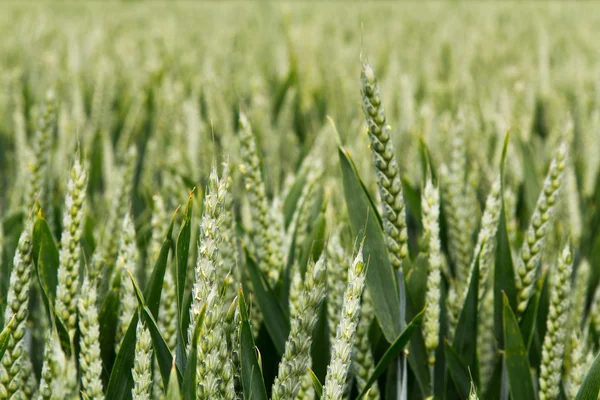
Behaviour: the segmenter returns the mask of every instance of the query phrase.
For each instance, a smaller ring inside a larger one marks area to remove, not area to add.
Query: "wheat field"
[[[0,399],[166,399],[325,400],[386,399],[597,400],[600,390],[600,130],[600,12],[594,3],[326,2],[38,2],[0,5],[0,381]]]

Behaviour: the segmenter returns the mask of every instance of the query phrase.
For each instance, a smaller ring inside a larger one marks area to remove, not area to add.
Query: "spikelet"
[[[153,196],[153,204],[151,222],[152,230],[150,244],[150,263],[149,267],[152,268],[156,260],[158,259],[163,242],[166,235],[169,222],[163,197],[158,194]]]
[[[225,306],[222,295],[223,291],[222,283],[217,280],[217,269],[221,266],[220,249],[224,237],[218,232],[223,220],[222,211],[228,188],[228,168],[225,164],[222,179],[218,178],[215,166],[209,178],[209,191],[206,196],[204,213],[201,226],[201,247],[203,238],[207,240],[208,247],[199,250],[198,262],[193,292],[193,303],[197,303],[199,307],[206,303],[206,312],[204,317],[198,349],[197,382],[197,396],[202,399],[216,398],[230,400],[235,400],[234,377],[231,361],[228,355],[228,350]],[[190,325],[191,329],[198,322],[197,318]],[[211,243],[214,248],[210,249]]]
[[[103,239],[101,243],[102,255],[102,260],[108,267],[110,272],[115,259],[119,250],[119,235],[115,235],[122,223],[124,217],[128,210],[128,205],[132,195],[134,173],[137,160],[137,151],[135,147],[131,146],[126,155],[122,166],[117,174],[111,188],[112,192],[111,201],[108,218],[104,231]]]
[[[91,108],[91,115],[88,129],[90,134],[91,135],[95,134],[97,130],[101,127],[102,117],[102,111],[104,108],[106,87],[107,73],[106,62],[102,62],[97,69],[96,76],[94,79],[94,87]]]
[[[515,247],[517,244],[518,222],[516,216],[517,204],[517,200],[516,195],[513,189],[509,187],[504,187],[504,202],[508,236],[511,246]]]
[[[371,343],[369,339],[369,331],[374,317],[373,302],[368,290],[369,289],[365,289],[361,310],[361,315],[357,327],[356,337],[352,357],[352,372],[356,380],[358,391],[362,392],[368,380],[375,371],[375,362],[371,347]],[[380,399],[379,386],[375,382],[371,387],[365,398],[371,400],[376,400]]]
[[[442,165],[440,170],[442,178],[442,188],[444,192],[444,208],[447,216],[448,226],[448,243],[451,258],[455,265],[455,276],[458,283],[458,294],[462,296],[462,288],[467,286],[470,261],[472,252],[471,231],[469,227],[469,217],[474,211],[468,207],[468,199],[466,179],[466,160],[464,136],[464,128],[461,123],[452,134],[450,162],[449,166]]]
[[[245,188],[250,206],[253,228],[253,240],[256,250],[258,265],[268,277],[271,283],[277,282],[283,262],[281,232],[282,227],[278,226],[277,222],[273,217],[273,213],[269,211],[269,204],[266,194],[265,183],[261,171],[260,161],[256,141],[249,122],[245,115],[240,112],[239,119],[242,163],[240,169],[245,181]]]
[[[304,289],[299,304],[298,316],[292,320],[290,331],[283,356],[278,368],[278,374],[273,384],[272,395],[272,400],[291,400],[295,399],[300,388],[301,382],[308,366],[312,337],[312,332],[318,318],[318,309],[325,296],[326,274],[324,255],[315,263],[311,260],[308,265],[304,280]]]
[[[105,264],[102,254],[96,250],[92,255],[89,266],[89,270],[90,280],[96,282],[96,280],[104,268]]]
[[[479,319],[477,339],[477,345],[480,367],[480,374],[482,382],[482,387],[487,387],[487,384],[492,375],[496,358],[497,349],[494,331],[494,299],[492,289],[485,292],[479,312]]]
[[[238,263],[237,238],[233,206],[233,195],[224,196],[222,211],[222,221],[220,227],[220,231],[222,244],[220,248],[220,261],[218,269],[219,284],[224,286],[226,295],[224,300],[225,304],[231,304],[237,294],[236,288],[241,279]],[[225,190],[229,193],[231,192],[232,180],[229,171],[229,165],[227,161],[223,166],[223,178],[225,181]]]
[[[48,166],[50,159],[53,133],[56,122],[56,115],[57,109],[55,97],[53,91],[48,91],[39,124],[35,142],[33,144],[33,153],[29,168],[30,179],[29,180],[29,186],[26,193],[25,204],[26,210],[33,218],[37,212],[36,203],[39,200],[44,209],[47,213],[50,211],[47,206],[49,205],[45,194],[48,184]]]
[[[569,315],[569,327],[572,329],[579,329],[584,315],[585,315],[585,309],[588,290],[590,271],[590,263],[585,259],[583,259],[580,264],[578,269],[577,269],[572,296],[572,311]]]
[[[90,400],[103,400],[104,396],[101,378],[102,374],[102,360],[100,354],[100,347],[99,343],[100,329],[98,321],[98,311],[96,307],[97,299],[97,293],[96,284],[90,281],[90,277],[85,275],[81,289],[81,296],[78,303],[80,339],[79,340],[81,350],[79,354],[79,361],[81,372],[81,390],[83,395]]]
[[[207,305],[201,333],[201,339],[198,345],[197,392],[198,399],[210,399],[217,398],[227,400],[235,400],[235,394],[232,368],[227,352],[227,344],[224,338],[225,333],[224,324],[224,311],[222,299],[218,292],[217,283],[213,282],[210,291],[206,300]]]
[[[21,375],[22,381],[21,385],[23,389],[22,392],[26,398],[34,398],[39,386],[34,372],[33,365],[30,358],[29,353],[26,348],[22,357],[23,363],[21,367]]]
[[[134,360],[134,364],[131,372],[132,374],[134,386],[132,390],[132,400],[150,400],[151,396],[152,372],[151,373],[152,361],[152,340],[148,329],[140,318],[137,325],[136,332],[136,340]]]
[[[588,350],[587,345],[587,339],[580,334],[578,330],[570,335],[570,348],[572,349],[570,358],[571,364],[568,375],[566,376],[565,383],[566,394],[568,399],[574,400],[580,387],[592,362],[593,352]]]
[[[538,200],[528,229],[524,239],[517,265],[517,277],[516,281],[517,293],[517,311],[520,313],[524,312],[533,293],[538,277],[538,270],[541,254],[542,247],[544,243],[549,223],[553,215],[563,177],[563,172],[566,166],[567,148],[565,142],[561,143],[551,164]]]
[[[596,332],[600,332],[600,286],[597,286],[591,303],[590,312],[588,316],[589,322],[591,322]]]
[[[5,241],[3,223],[0,223],[0,262],[2,262],[4,254],[3,251],[5,243]],[[6,279],[0,271],[0,280],[5,279]],[[6,324],[8,321],[5,322],[5,323]]]
[[[302,165],[299,174],[302,174],[305,169],[306,173],[306,182],[303,186],[297,201],[296,206],[285,235],[284,246],[285,254],[289,254],[294,236],[296,233],[298,226],[303,226],[301,221],[303,212],[304,209],[308,207],[307,205],[315,189],[318,178],[319,178],[318,169],[323,167],[320,160],[313,160],[315,161],[308,166],[304,167],[305,164]],[[301,245],[303,242],[296,237],[296,241],[297,245]],[[311,158],[309,155],[307,158]]]
[[[15,102],[15,109],[13,113],[13,119],[15,143],[15,158],[18,160],[15,181],[10,192],[10,209],[21,209],[23,202],[27,206],[31,201],[27,196],[27,192],[31,186],[31,182],[28,179],[30,160],[34,160],[30,149],[27,144],[26,131],[26,123],[23,108],[23,97],[17,94]]]
[[[241,350],[240,346],[241,322],[239,311],[237,296],[231,303],[225,318],[225,332],[228,351],[230,355],[230,361],[233,378],[233,385],[236,398],[239,399],[243,398],[243,390],[241,378]]]
[[[598,143],[600,130],[600,110],[596,106],[591,113],[590,120],[589,135],[585,135],[584,140],[584,153],[583,157],[586,161],[584,166],[582,184],[582,195],[586,197],[591,197],[595,192],[597,181],[599,162],[598,158],[595,156],[595,152],[598,147]]]
[[[439,237],[439,209],[440,205],[438,189],[434,187],[430,177],[426,183],[423,193],[421,209],[422,208],[424,234],[426,238],[429,264],[427,279],[427,285],[426,298],[427,306],[424,317],[423,332],[426,350],[428,354],[428,362],[431,367],[435,364],[435,351],[439,343],[440,319],[440,296],[442,255]]]
[[[550,297],[550,305],[547,322],[547,328],[542,347],[542,358],[540,366],[539,387],[539,394],[540,400],[548,400],[557,398],[559,391],[562,371],[564,351],[567,341],[567,328],[566,324],[570,310],[570,298],[572,263],[572,254],[568,244],[563,251],[559,259]]]
[[[78,392],[77,370],[74,359],[66,357],[60,346],[57,333],[54,328],[50,328],[46,334],[41,377],[37,399],[73,398],[77,396]],[[29,373],[33,374],[33,370]]]
[[[297,263],[293,263],[291,274],[292,275],[289,294],[289,304],[290,318],[293,319],[300,316],[300,301],[303,291],[303,283],[300,271]],[[312,385],[312,380],[308,369],[302,378],[300,390],[297,395],[297,398],[307,400],[314,398],[314,389]],[[312,364],[312,356],[309,354],[308,366]]]
[[[79,161],[75,160],[68,183],[68,188],[63,216],[63,230],[61,238],[61,247],[59,255],[58,282],[55,307],[56,313],[65,324],[72,341],[76,330],[77,305],[76,301],[79,282],[79,258],[80,250],[79,243],[82,231],[82,220],[84,212],[87,175],[85,167],[81,165]]]
[[[124,337],[137,306],[134,289],[131,280],[123,277],[124,269],[131,271],[132,275],[136,277],[137,266],[139,257],[135,239],[135,229],[134,224],[128,212],[123,219],[119,250],[117,260],[117,269],[115,279],[121,279],[119,295],[119,316],[116,337],[116,345],[118,349],[122,340]]]
[[[222,223],[222,209],[227,192],[226,177],[219,179],[214,164],[209,179],[207,192],[204,201],[204,212],[201,219],[199,243],[197,260],[194,272],[194,281],[192,291],[192,301],[190,311],[190,326],[188,332],[188,343],[192,342],[195,325],[203,305],[207,299],[212,287],[216,281],[216,269],[219,265],[220,260],[219,251],[221,244],[222,237],[219,230]]]
[[[344,292],[346,289],[347,278],[350,261],[347,256],[344,249],[341,244],[338,231],[334,231],[328,243],[328,259],[330,260],[327,272],[327,313],[330,338],[330,343],[334,342],[336,334],[336,329],[342,309]]]
[[[472,243],[470,239],[471,234],[477,230],[478,224],[481,216],[477,191],[480,185],[486,185],[485,179],[481,175],[482,173],[479,168],[479,165],[472,165],[467,168],[467,176],[465,186],[465,195],[463,203],[463,214],[466,219],[466,227],[469,234],[469,240],[467,243],[472,247]]]
[[[291,280],[289,292],[289,313],[291,318],[294,318],[298,316],[300,311],[302,294],[303,294],[303,282],[302,278],[301,273],[297,264],[293,264],[291,271]]]
[[[294,223],[296,249],[302,248],[310,238],[311,230],[314,225],[314,220],[310,220],[314,217],[314,211],[320,209],[323,204],[323,192],[321,187],[317,185],[316,180],[309,183],[310,189],[298,210],[297,218]],[[300,252],[296,250],[295,254],[297,259],[300,258]]]
[[[575,169],[571,162],[567,167],[565,173],[565,190],[562,191],[562,196],[564,197],[563,204],[565,208],[569,228],[574,245],[578,245],[580,243],[583,227],[580,208],[579,192],[575,173]]]
[[[472,381],[471,384],[468,400],[479,400],[479,397],[478,397],[475,385]]]
[[[485,210],[482,219],[481,226],[470,267],[467,283],[471,281],[471,276],[478,256],[479,258],[479,292],[478,297],[481,302],[488,283],[489,274],[493,260],[493,254],[496,240],[495,240],[501,209],[501,202],[500,189],[501,191],[500,179],[497,179],[494,183],[486,201]],[[464,291],[463,300],[463,305],[466,298],[466,291]]]
[[[55,346],[56,344],[53,330],[50,330],[46,335],[41,376],[37,400],[50,400],[53,395],[53,382],[56,377],[57,369],[58,369],[54,360]]]
[[[8,347],[0,362],[0,398],[14,400],[24,397],[24,380],[27,379],[25,366],[27,354],[24,340],[28,311],[29,291],[31,279],[32,259],[31,223],[27,221],[25,229],[20,237],[14,258],[12,270],[10,276],[9,290],[7,298],[7,304],[4,314],[4,320],[7,325],[14,317],[13,326],[10,332]]]
[[[452,281],[448,289],[447,297],[446,302],[447,307],[448,327],[448,338],[453,339],[460,312],[461,312],[461,300],[457,287],[458,285],[456,281]]]
[[[395,155],[390,133],[391,128],[387,123],[384,109],[380,98],[379,89],[372,67],[367,63],[362,63],[361,74],[361,89],[363,109],[369,133],[369,137],[376,170],[379,192],[382,200],[385,237],[389,255],[392,265],[395,269],[400,269],[404,260],[408,255],[408,236],[405,215],[405,208],[398,164]]]
[[[322,399],[342,399],[344,395],[346,380],[351,364],[351,359],[358,322],[360,315],[360,302],[365,283],[365,277],[366,273],[363,261],[362,247],[361,246],[348,274],[348,286],[344,294],[342,311],[339,323],[337,327],[335,340],[332,344],[332,351],[331,360],[327,370]]]

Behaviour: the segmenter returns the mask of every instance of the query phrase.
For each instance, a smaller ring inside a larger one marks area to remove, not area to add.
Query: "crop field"
[[[100,399],[353,400],[598,400],[600,389],[600,242],[600,9],[597,4],[316,2],[173,2],[5,2],[0,9],[0,400]]]

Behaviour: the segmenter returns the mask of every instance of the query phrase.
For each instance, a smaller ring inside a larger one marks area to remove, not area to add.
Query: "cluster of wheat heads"
[[[119,5],[112,9],[70,4],[41,6],[34,10],[14,4],[0,19],[0,224],[0,399],[436,399],[597,399],[600,388],[600,317],[599,210],[600,87],[594,47],[600,24],[583,8],[524,6],[513,11],[501,5],[472,7],[424,6],[408,12],[386,5],[350,8],[343,23],[326,16],[337,9],[330,5]],[[537,12],[538,24],[531,23],[526,12]]]

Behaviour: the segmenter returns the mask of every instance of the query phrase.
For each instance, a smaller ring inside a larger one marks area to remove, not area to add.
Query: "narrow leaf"
[[[285,311],[282,307],[275,293],[268,283],[263,273],[258,268],[256,263],[248,251],[246,251],[246,264],[252,284],[256,300],[262,314],[268,316],[264,321],[267,330],[279,354],[283,354],[290,328],[289,323],[289,319]]]
[[[56,286],[59,261],[58,251],[50,230],[46,222],[40,214],[38,216],[34,225],[33,248],[33,257],[36,268],[35,270],[42,293],[42,298],[47,312],[53,328],[56,330],[61,348],[67,357],[71,357],[71,343],[70,336],[63,322],[56,314],[54,308],[54,300],[56,293]]]
[[[194,334],[192,340],[192,346],[191,346],[187,364],[184,374],[182,388],[183,386],[183,400],[196,400],[196,381],[197,369],[198,347],[198,342],[206,311],[206,304],[205,302],[199,314],[197,323],[194,329]]]
[[[428,357],[421,328],[414,330],[409,342],[408,361],[411,369],[418,383],[421,392],[426,396],[431,394],[432,389],[432,385],[430,373],[428,366]],[[413,303],[413,299],[410,295],[406,297],[407,312],[408,318],[416,315],[416,310],[418,310]]]
[[[287,229],[291,222],[295,211],[298,205],[298,201],[302,193],[304,186],[306,182],[306,174],[298,174],[295,179],[293,184],[284,200],[283,205],[284,227]]]
[[[424,309],[416,315],[406,327],[402,333],[398,337],[391,345],[379,361],[374,372],[369,379],[357,399],[359,400],[365,396],[367,392],[389,365],[397,359],[409,342],[412,336],[414,330],[420,326],[425,310]]]
[[[583,382],[576,395],[575,400],[597,400],[600,392],[600,353],[595,359]]]
[[[110,375],[116,358],[115,348],[116,333],[119,315],[119,303],[120,305],[119,294],[121,282],[120,274],[117,274],[111,285],[105,297],[99,314],[100,340],[101,357],[103,362],[103,371],[107,380]]]
[[[523,190],[524,192],[524,207],[522,207],[522,219],[526,221],[529,220],[535,208],[539,194],[542,188],[538,178],[537,170],[535,162],[537,158],[529,145],[523,140],[518,140],[521,152],[521,159],[523,164],[524,180]]]
[[[327,299],[324,300],[319,308],[318,319],[316,324],[313,330],[311,352],[312,370],[315,375],[321,379],[325,379],[327,371],[327,366],[329,363],[331,354],[330,353],[331,348],[330,339],[330,328],[327,322]]]
[[[315,374],[312,369],[308,369],[310,375],[313,387],[318,398],[321,398],[323,394],[323,386],[316,375]]]
[[[478,320],[478,304],[480,260],[481,250],[475,261],[465,302],[461,311],[454,335],[453,347],[462,362],[469,367],[473,381],[479,386],[479,371],[476,346],[477,342]]]
[[[15,315],[13,317],[2,331],[0,334],[0,360],[1,360],[8,347],[10,338],[10,333],[13,328],[14,323],[15,319]]]
[[[158,328],[157,324],[145,303],[142,293],[133,276],[129,270],[126,270],[133,285],[142,319],[149,331],[152,338],[153,345],[161,375],[164,383],[164,388],[169,386],[170,368],[173,362],[173,358],[168,346]]]
[[[385,336],[389,342],[393,342],[400,335],[402,323],[400,316],[401,305],[395,275],[390,263],[379,216],[373,203],[360,178],[347,150],[340,147],[339,152],[340,163],[342,171],[345,197],[353,233],[355,238],[365,237],[363,252],[364,260],[370,264],[367,274],[366,282],[374,302],[375,314]]]
[[[251,328],[248,320],[248,316],[243,291],[240,289],[238,302],[242,323],[240,336],[241,354],[241,371],[243,391],[245,400],[267,400],[267,394],[262,373],[258,359],[256,346],[255,346]]]
[[[111,372],[106,394],[106,399],[117,400],[127,400],[131,398],[131,390],[133,386],[133,379],[131,373],[134,360],[136,337],[136,329],[140,316],[136,312],[132,318],[125,336],[122,341]],[[168,256],[171,244],[171,238],[174,222],[175,214],[172,219],[158,258],[156,262],[151,276],[149,280],[143,297],[145,301],[147,312],[154,319],[156,318],[161,295]],[[136,292],[137,297],[141,297],[139,293]],[[118,291],[117,293],[117,305],[118,303]]]
[[[173,363],[170,374],[169,383],[165,399],[168,400],[181,400],[182,398],[179,385],[177,374],[176,364]]]
[[[158,257],[156,261],[151,275],[146,286],[144,296],[145,302],[152,314],[154,318],[157,318],[160,301],[166,268],[168,260],[168,255],[171,247],[173,227],[177,211],[175,211],[170,224],[165,238]]]
[[[465,399],[468,398],[470,387],[470,380],[469,369],[463,362],[457,352],[449,342],[445,341],[444,344],[444,353],[446,360],[448,370],[457,391],[460,397]]]
[[[131,390],[133,386],[133,379],[131,371],[134,362],[136,339],[136,332],[139,316],[136,311],[132,317],[125,335],[122,341],[111,372],[106,392],[105,399],[122,400],[128,400],[132,398]]]
[[[189,321],[189,307],[186,307],[185,298],[185,292],[191,236],[191,224],[194,194],[195,190],[193,188],[189,195],[188,201],[186,205],[185,217],[176,241],[176,254],[175,259],[176,261],[175,278],[177,297],[177,328],[176,361],[179,371],[185,371],[187,360],[186,348],[188,337],[183,333],[188,331],[184,321]]]
[[[191,223],[193,203],[194,193],[194,189],[190,194],[186,207],[184,220],[177,238],[176,247],[176,260],[177,264],[176,273],[177,301],[179,314],[183,313],[183,301],[186,282],[191,235]],[[178,322],[181,326],[181,317]]]
[[[526,400],[535,399],[535,395],[527,351],[525,347],[519,326],[515,315],[512,310],[507,297],[504,293],[503,298],[504,346],[504,352],[510,388],[510,392],[513,400]]]
[[[35,222],[33,230],[33,256],[34,262],[37,267],[40,274],[40,283],[47,295],[50,302],[54,305],[54,300],[56,296],[56,292],[58,281],[57,273],[59,264],[59,252],[46,220],[42,217],[40,212]]]
[[[420,253],[414,261],[406,276],[406,288],[408,292],[408,296],[412,301],[413,309],[421,310],[425,305],[425,300],[427,285],[427,277],[428,265],[429,265],[427,257],[424,253]]]
[[[511,307],[516,307],[516,290],[515,275],[512,257],[512,252],[508,236],[504,201],[502,200],[501,210],[496,238],[494,278],[494,315],[496,339],[501,346],[503,339],[503,328],[502,317],[503,313],[502,292],[506,295]]]
[[[412,215],[414,217],[414,221],[418,224],[420,230],[421,226],[422,216],[421,207],[421,198],[418,192],[410,182],[410,181],[403,176],[401,180],[403,191],[403,195],[407,209],[407,215]]]
[[[534,335],[542,290],[547,284],[547,270],[545,270],[537,283],[537,288],[524,313],[519,324],[522,336],[523,337],[526,349],[529,349]]]

